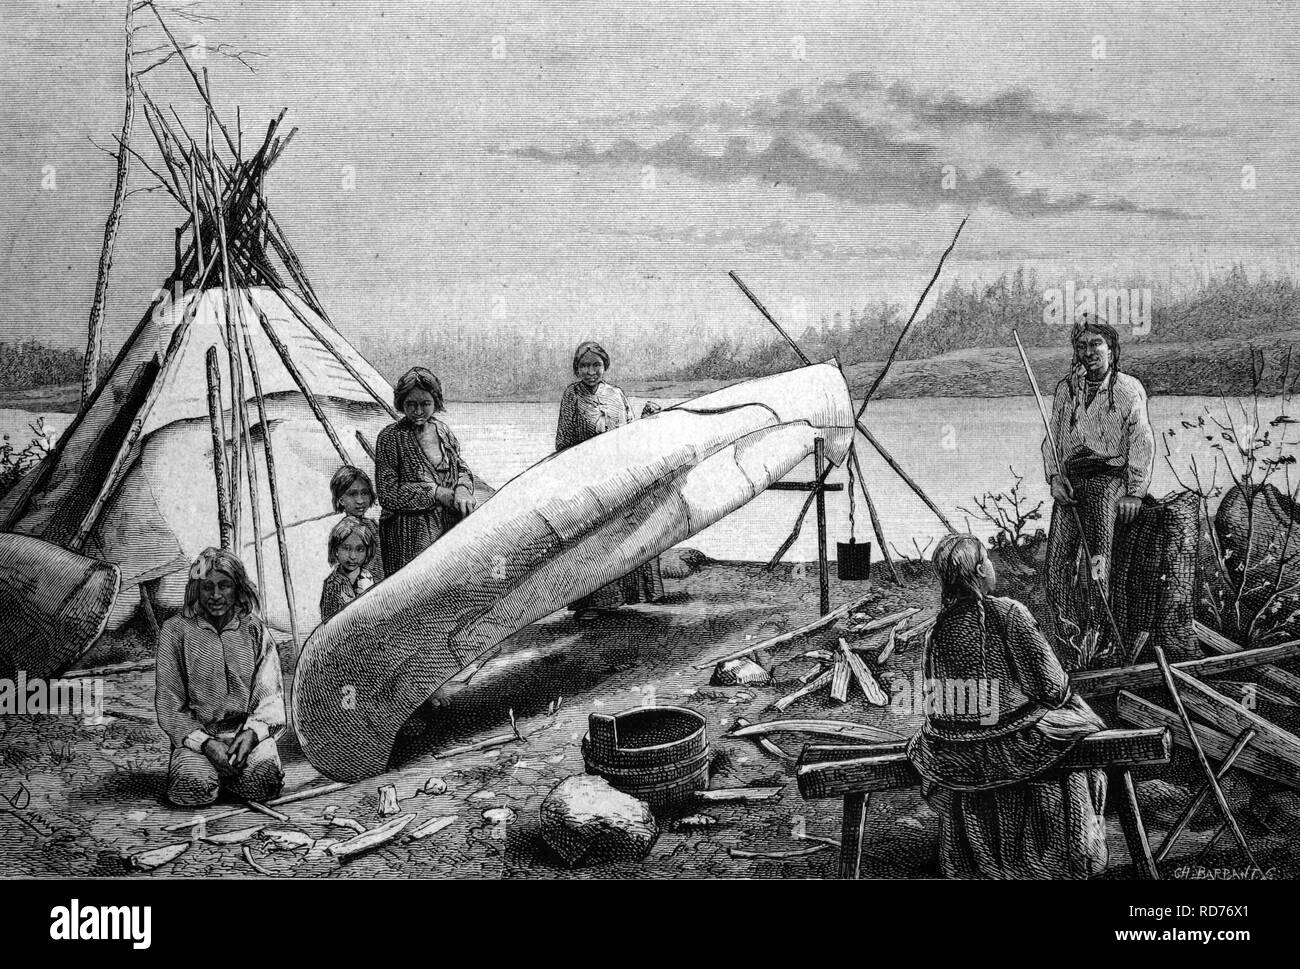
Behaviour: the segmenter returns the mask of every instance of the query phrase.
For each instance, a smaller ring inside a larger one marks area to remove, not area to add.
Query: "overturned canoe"
[[[485,657],[516,631],[621,576],[743,506],[797,466],[823,437],[827,458],[838,465],[852,441],[854,418],[848,388],[833,362],[735,385],[632,423],[547,458],[506,484],[491,500],[415,560],[320,627],[311,635],[297,667],[293,702],[294,722],[305,753],[314,767],[334,779],[353,780],[385,771],[398,730],[433,692],[467,666]]]
[[[67,669],[88,650],[102,632],[119,589],[120,577],[117,566],[90,559],[32,536],[0,533],[0,678],[11,679],[21,670],[31,679],[52,677]]]

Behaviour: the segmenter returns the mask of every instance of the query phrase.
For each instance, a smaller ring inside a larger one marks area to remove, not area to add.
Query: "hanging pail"
[[[853,540],[847,543],[837,542],[837,575],[840,580],[868,580],[870,576],[871,552],[871,542],[857,543]]]

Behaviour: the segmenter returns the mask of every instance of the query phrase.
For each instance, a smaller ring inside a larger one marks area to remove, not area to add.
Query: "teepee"
[[[329,478],[342,463],[373,468],[367,444],[394,418],[391,387],[334,328],[262,194],[264,174],[294,135],[278,136],[282,114],[270,124],[259,150],[246,158],[214,111],[205,83],[193,76],[207,109],[206,143],[201,145],[142,95],[164,168],[151,171],[187,214],[176,234],[176,268],[122,349],[113,366],[51,454],[0,502],[0,530],[38,538],[117,566],[122,584],[108,619],[109,629],[123,623],[140,603],[143,589],[157,607],[180,608],[190,563],[203,547],[224,545],[239,555],[261,587],[268,623],[299,641],[319,622],[318,593],[327,571],[326,538],[338,515],[331,509]],[[214,125],[225,143],[223,151],[213,147]]]

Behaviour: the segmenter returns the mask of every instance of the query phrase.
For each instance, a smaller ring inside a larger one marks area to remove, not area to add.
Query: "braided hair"
[[[980,566],[989,559],[982,541],[971,535],[949,535],[940,541],[932,556],[932,563],[940,582],[941,592],[941,615],[953,608],[973,600],[976,607],[976,616],[982,645],[986,641],[985,607],[984,600],[986,592],[984,576],[980,573]]]
[[[1091,332],[1101,335],[1107,343],[1110,353],[1110,382],[1108,390],[1108,407],[1111,412],[1115,410],[1114,392],[1116,380],[1120,372],[1120,346],[1118,332],[1110,325],[1085,314],[1081,322],[1075,325],[1071,333],[1071,346],[1074,352],[1076,367],[1078,363],[1078,354],[1077,341],[1083,334]],[[1073,381],[1067,378],[1066,382],[1071,398],[1071,427],[1076,427],[1078,414]]]

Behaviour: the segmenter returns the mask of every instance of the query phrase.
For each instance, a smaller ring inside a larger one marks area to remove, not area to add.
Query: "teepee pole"
[[[355,463],[344,448],[331,422],[307,384],[302,374],[279,335],[261,309],[254,304],[253,308],[261,326],[275,350],[285,368],[302,394],[344,464],[350,465]]]
[[[300,649],[303,644],[298,634],[294,593],[289,558],[287,535],[282,514],[272,441],[271,425],[267,413],[260,372],[246,325],[241,317],[238,323],[245,328],[243,346],[247,360],[262,431],[263,448],[273,517],[277,539],[280,564],[290,624],[290,630],[295,649]]]
[[[70,550],[80,551],[91,532],[97,524],[110,498],[116,493],[128,467],[128,458],[141,438],[144,426],[167,378],[169,367],[188,333],[199,303],[196,297],[186,308],[182,321],[174,332],[160,364],[158,373],[127,434],[115,456],[100,490],[69,545]],[[199,279],[200,290],[207,280],[208,272]]]
[[[267,592],[263,549],[262,544],[263,539],[262,520],[260,506],[260,481],[252,441],[252,423],[249,417],[248,404],[246,396],[241,396],[238,403],[241,410],[244,433],[242,441],[247,469],[253,536],[254,553],[258,587],[263,596]],[[242,334],[246,329],[242,303],[236,307],[237,324]],[[241,386],[243,384],[243,359],[238,359]]]
[[[849,452],[849,460],[867,505],[874,533],[880,548],[881,554],[889,568],[895,584],[902,586],[901,578],[888,548],[882,524],[875,505],[866,484],[866,479],[862,472],[856,448],[851,448]]]
[[[207,387],[207,399],[213,454],[213,468],[216,485],[217,506],[221,548],[226,551],[237,551],[233,545],[233,530],[230,512],[229,494],[226,484],[226,467],[221,398],[221,380],[216,346],[210,346],[205,354]]]

